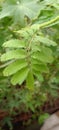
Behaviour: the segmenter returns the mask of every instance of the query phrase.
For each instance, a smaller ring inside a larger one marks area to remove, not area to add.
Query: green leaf
[[[35,18],[39,12],[39,3],[38,5],[37,0],[33,1],[35,0],[29,0],[31,1],[27,0],[17,0],[12,3],[12,1],[8,2],[7,0],[5,3],[0,14],[0,19],[4,18],[5,17],[12,16],[14,20],[15,23],[19,22],[18,23],[20,22],[22,26],[25,22],[24,23],[25,19],[25,15],[26,16],[31,19]]]
[[[46,64],[41,64],[37,63],[39,64],[34,64],[33,66],[33,70],[36,71],[38,71],[42,73],[43,72],[48,73],[49,71],[49,70]]]
[[[39,82],[43,82],[44,80],[42,73],[41,75],[40,72],[35,71],[34,74],[39,81]]]
[[[46,37],[40,36],[35,37],[39,40],[38,41],[42,42],[44,45],[50,46],[53,45],[51,46],[56,46],[57,45],[56,42],[55,42],[51,40]]]
[[[52,63],[53,62],[53,58],[51,49],[46,47],[43,47],[41,51],[42,52],[34,52],[32,56],[32,58],[39,60],[39,62],[42,61],[40,62],[48,63]]]
[[[21,49],[22,50],[12,50],[3,54],[1,57],[1,61],[6,61],[14,59],[24,59],[26,56],[25,50]]]
[[[4,76],[8,76],[13,74],[25,67],[27,66],[27,64],[25,60],[18,60],[12,63],[7,67],[5,68],[3,72]]]
[[[30,68],[26,67],[22,69],[16,73],[14,75],[11,80],[11,82],[14,86],[15,85],[18,83],[21,85],[26,79],[29,71],[29,69]]]
[[[27,77],[26,82],[26,87],[31,90],[35,89],[34,88],[34,79],[32,71],[30,70]]]
[[[8,41],[6,41],[3,45],[3,47],[14,48],[24,48],[26,44],[24,41],[24,40],[12,39]]]
[[[40,47],[41,46],[36,43],[33,47],[33,43],[31,46],[32,46],[32,52],[36,52],[39,51],[40,52],[41,51]],[[35,41],[34,40],[34,42],[35,42]]]

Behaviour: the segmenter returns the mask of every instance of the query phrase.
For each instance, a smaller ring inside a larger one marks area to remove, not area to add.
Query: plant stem
[[[59,20],[59,16],[57,16],[57,17],[47,22],[43,23],[39,25],[39,28],[43,28]]]

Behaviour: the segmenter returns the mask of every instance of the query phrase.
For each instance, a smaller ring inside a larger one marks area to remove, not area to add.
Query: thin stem
[[[57,17],[47,22],[43,23],[39,25],[39,28],[43,28],[59,20],[59,16],[57,16]]]
[[[53,19],[49,21],[45,22],[41,24],[33,24],[31,27],[32,29],[36,31],[40,29],[40,28],[44,28],[48,27],[48,25],[52,24],[57,21],[59,20],[59,16],[58,16]]]

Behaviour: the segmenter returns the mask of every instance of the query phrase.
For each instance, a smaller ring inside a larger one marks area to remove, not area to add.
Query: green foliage
[[[45,113],[41,115],[38,120],[40,124],[41,126],[48,117],[49,119],[49,114],[47,113]]]
[[[34,74],[37,79],[37,72],[41,73],[44,72],[48,73],[49,71],[47,65],[47,63],[52,63],[54,59],[53,57],[53,53],[50,47],[52,44],[52,46],[56,46],[56,43],[51,40],[48,39],[50,38],[45,38],[43,33],[40,34],[39,31],[39,27],[42,27],[47,25],[47,23],[47,21],[45,24],[41,24],[41,26],[39,24],[37,25],[27,27],[29,28],[24,28],[24,31],[23,29],[17,32],[20,38],[19,40],[17,39],[13,39],[4,43],[3,46],[9,48],[10,50],[6,52],[6,53],[1,56],[1,61],[5,61],[14,60],[12,61],[13,63],[7,67],[4,71],[4,75],[7,76],[14,74],[12,77],[11,81],[14,85],[18,83],[20,84],[23,83],[24,80],[28,79],[27,76],[28,78],[28,73],[30,72],[33,78],[33,82],[34,80]],[[17,71],[14,71],[10,72],[12,67],[13,67],[13,65],[15,66],[16,70]],[[31,86],[26,86],[29,88],[33,85],[34,87],[34,81]],[[23,63],[23,67],[22,68],[21,59]],[[51,22],[48,23],[49,25],[52,21],[52,19]],[[24,76],[25,72],[27,73],[26,74],[26,76],[25,74]],[[19,59],[19,63],[17,62]],[[29,85],[28,83],[27,81],[27,85]],[[23,74],[23,70],[24,71],[24,72],[24,74]],[[50,46],[49,44],[50,41]],[[21,64],[20,66],[18,65]],[[54,19],[53,21],[54,22]],[[18,63],[15,63],[16,62]]]
[[[5,117],[3,120],[2,124],[5,125],[5,124],[8,125],[9,129],[12,130],[13,128],[11,121],[11,118],[9,117]]]
[[[5,17],[9,16],[13,17],[14,21],[14,23],[20,22],[20,25],[24,25],[24,22],[27,22],[25,21],[27,17],[30,19],[32,19],[38,15],[39,10],[39,6],[37,1],[35,0],[36,1],[32,0],[28,1],[30,0],[23,1],[25,0],[10,0],[12,1],[8,0],[7,1],[6,0],[2,6],[2,10],[0,14],[0,19],[1,19]]]
[[[45,72],[48,73],[49,71],[48,66],[47,68],[47,63],[52,63],[54,59],[53,57],[53,53],[50,47],[48,46],[51,46],[47,43],[51,42],[50,43],[52,44],[51,45],[56,46],[56,43],[51,40],[52,41],[50,42],[49,38],[48,40],[48,37],[46,41],[46,38],[44,38],[44,35],[43,38],[44,40],[45,39],[45,42],[47,45],[46,45],[41,41],[43,41],[40,35],[40,34],[35,33],[34,35],[34,33],[35,31],[34,32],[32,28],[29,28],[27,32],[26,32],[26,27],[24,31],[24,36],[25,34],[24,38],[22,34],[21,38],[22,36],[23,38],[22,39],[18,40],[17,39],[8,41],[3,44],[3,46],[9,48],[9,50],[1,56],[1,61],[7,61],[11,60],[13,62],[11,63],[10,61],[10,63],[5,69],[3,73],[4,73],[4,77],[5,76],[13,75],[11,79],[12,84],[14,84],[14,85],[18,83],[20,84],[23,83],[24,80],[28,79],[29,71],[31,76],[32,77],[34,78],[33,79],[35,78],[33,77],[35,74],[36,77],[37,72],[41,73]],[[30,87],[33,85],[34,87],[34,83],[33,82],[31,85],[31,86],[28,86],[26,87]],[[29,34],[29,30],[30,31],[30,37]],[[32,79],[31,80],[30,82],[32,82]],[[27,85],[29,85],[28,82]],[[22,30],[19,32],[20,33]],[[35,28],[33,29],[35,30]],[[26,34],[27,33],[27,35],[25,35]],[[38,40],[37,38],[38,36]],[[31,33],[32,31],[32,34]],[[32,35],[32,38],[31,36]]]
[[[26,112],[30,111],[34,113],[34,115],[39,117],[39,114],[42,113],[40,110],[41,107],[48,98],[48,94],[51,95],[56,98],[58,96],[57,92],[59,89],[59,0],[5,0],[0,0],[0,51],[0,99],[0,103],[1,109],[9,111],[10,115],[4,120],[10,124],[11,125],[8,119],[13,115],[18,114],[22,112]],[[42,123],[48,116],[48,114],[44,114],[39,118],[39,122]]]

